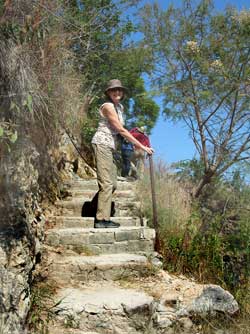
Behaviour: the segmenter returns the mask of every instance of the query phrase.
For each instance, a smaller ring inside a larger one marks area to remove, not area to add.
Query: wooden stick
[[[159,229],[157,213],[156,197],[155,190],[154,171],[152,155],[149,155],[150,176],[151,184],[152,201],[153,213],[153,223],[155,230],[156,234],[155,241],[155,250],[158,252],[160,252],[160,244],[159,233]]]

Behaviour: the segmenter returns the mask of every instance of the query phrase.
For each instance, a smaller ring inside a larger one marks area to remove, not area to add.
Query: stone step
[[[66,188],[70,188],[71,190],[86,189],[93,190],[97,190],[98,188],[97,180],[95,179],[84,180],[86,179],[81,179],[79,180],[74,180],[66,182],[64,184]],[[136,186],[137,182],[119,181],[118,179],[117,186],[117,190],[134,190]]]
[[[53,324],[49,334],[81,334],[94,331],[100,334],[137,334],[141,333],[154,334],[186,333],[191,334],[200,333],[199,327],[195,323],[197,319],[216,319],[220,313],[229,318],[239,312],[239,305],[231,294],[217,285],[209,284],[205,285],[183,277],[177,277],[161,270],[159,273],[147,279],[136,278],[129,281],[129,285],[124,281],[98,281],[71,286],[66,284],[58,290],[55,300],[62,301],[58,306],[59,318]],[[72,331],[68,330],[70,326],[64,325],[71,325]]]
[[[56,254],[55,253],[52,259],[52,264],[50,268],[50,277],[62,283],[69,282],[72,284],[72,281],[83,282],[109,280],[117,280],[129,277],[140,277],[152,274],[154,267],[146,256],[135,254],[120,253],[118,254],[107,254],[96,256],[92,256],[74,255],[61,257],[63,256]]]
[[[47,244],[54,246],[58,246],[60,245],[77,247],[81,246],[84,247],[87,252],[94,254],[127,253],[131,253],[143,251],[146,252],[152,252],[154,249],[155,230],[145,227],[121,227],[119,228],[98,229],[92,228],[85,228],[87,229],[79,228],[53,229],[46,231],[47,239],[46,237]]]
[[[112,220],[117,217],[129,217],[131,216],[136,217],[140,217],[141,213],[140,209],[138,207],[134,206],[130,207],[125,207],[115,208],[115,213],[111,217]],[[79,210],[75,210],[64,208],[60,208],[58,212],[57,213],[58,215],[68,217],[80,217],[82,216],[82,212]],[[93,214],[92,218],[94,216]]]
[[[57,324],[50,324],[49,333],[60,333],[58,329],[61,323],[61,329],[63,334],[71,333],[84,333],[92,332],[101,334],[115,333],[119,334],[126,333],[132,334],[141,333],[146,333],[154,310],[154,298],[141,291],[130,289],[121,288],[110,283],[102,286],[99,284],[91,284],[83,288],[62,288],[57,293],[56,299],[61,301],[58,312],[59,315]],[[71,324],[71,332],[69,329]],[[52,329],[56,326],[56,330]]]
[[[88,199],[78,198],[73,198],[75,199],[67,200],[61,200],[56,202],[55,204],[58,209],[60,209],[60,215],[65,216],[76,217],[80,217],[83,215],[84,207],[89,200]],[[121,201],[115,201],[114,199],[115,207],[115,217],[120,216],[124,217],[130,216],[134,216],[138,215],[140,211],[141,203],[138,201],[132,201],[132,202],[128,199],[129,200]]]
[[[51,218],[51,220],[54,224],[56,227],[65,228],[90,228],[94,227],[94,217],[71,217],[57,216],[59,217],[55,217]],[[114,217],[113,216],[112,221],[119,223],[122,226],[142,226],[140,225],[146,226],[146,224],[145,220],[141,222],[141,219],[137,217]]]
[[[79,197],[85,200],[92,200],[97,193],[97,191],[93,189],[77,189],[73,190],[71,189],[69,190],[68,191],[68,197],[65,198],[65,200],[69,199],[70,200],[73,198],[79,199]],[[127,200],[132,201],[136,199],[137,198],[135,195],[134,191],[130,190],[116,190],[113,195],[113,198],[117,200]]]

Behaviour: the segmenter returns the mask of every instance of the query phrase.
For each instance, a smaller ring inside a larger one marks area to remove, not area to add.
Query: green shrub
[[[226,180],[218,180],[208,188],[200,200],[192,200],[188,193],[193,186],[177,180],[175,175],[161,165],[156,167],[155,176],[160,241],[161,245],[161,252],[163,256],[165,269],[176,273],[180,273],[194,277],[202,282],[218,284],[230,291],[234,294],[242,308],[243,316],[250,313],[248,300],[250,283],[249,279],[250,267],[250,231],[248,201],[249,203],[249,191],[248,186],[235,187]],[[152,209],[151,196],[145,198],[145,194],[150,194],[150,187],[149,176],[147,172],[139,187],[138,193],[143,195],[142,214],[148,218],[150,227],[152,225]]]

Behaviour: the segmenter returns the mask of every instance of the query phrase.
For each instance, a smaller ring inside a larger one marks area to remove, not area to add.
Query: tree
[[[150,133],[150,131],[154,126],[159,114],[159,107],[148,95],[145,88],[145,84],[143,79],[137,76],[133,82],[132,94],[131,105],[127,110],[127,123],[130,128],[138,126],[147,126],[147,133]]]
[[[169,119],[184,120],[204,166],[202,175],[194,192],[194,197],[199,197],[205,186],[211,182],[214,177],[221,175],[233,165],[241,161],[250,159],[250,56],[249,38],[250,32],[250,11],[237,12],[234,8],[228,7],[224,13],[215,12],[212,1],[208,0],[203,0],[196,6],[192,0],[184,0],[181,8],[175,8],[171,6],[165,11],[161,10],[158,5],[146,6],[142,18],[142,30],[145,36],[144,45],[151,50],[151,56],[154,61],[154,79],[153,83],[157,85],[165,99],[165,106],[164,113]]]
[[[130,37],[131,33],[136,32],[137,28],[130,18],[125,17],[123,14],[129,6],[136,5],[140,0],[109,0],[81,1],[71,0],[64,5],[64,16],[68,21],[72,21],[72,26],[68,25],[68,29],[70,37],[71,46],[75,53],[75,65],[82,76],[82,89],[85,93],[84,111],[92,125],[92,130],[86,133],[87,139],[91,138],[96,125],[96,111],[98,107],[103,101],[103,91],[106,85],[107,81],[113,78],[119,78],[128,90],[128,99],[124,100],[127,124],[132,125],[146,125],[149,132],[153,128],[159,113],[159,108],[150,96],[148,96],[145,87],[144,82],[141,78],[142,74],[148,71],[151,65],[150,62],[145,62],[147,50],[145,50],[139,45],[133,42]]]

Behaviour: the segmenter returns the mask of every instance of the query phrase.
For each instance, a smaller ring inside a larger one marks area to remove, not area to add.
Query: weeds
[[[79,319],[78,321],[75,316],[71,314],[67,314],[65,319],[64,322],[64,327],[67,328],[71,328],[78,329],[80,325]]]
[[[28,316],[27,324],[31,334],[49,334],[48,328],[50,323],[53,323],[56,318],[61,300],[56,302],[54,297],[55,293],[55,284],[52,282],[48,283],[47,281],[40,283],[42,282],[37,283],[32,287],[31,294],[31,301],[30,310]]]

